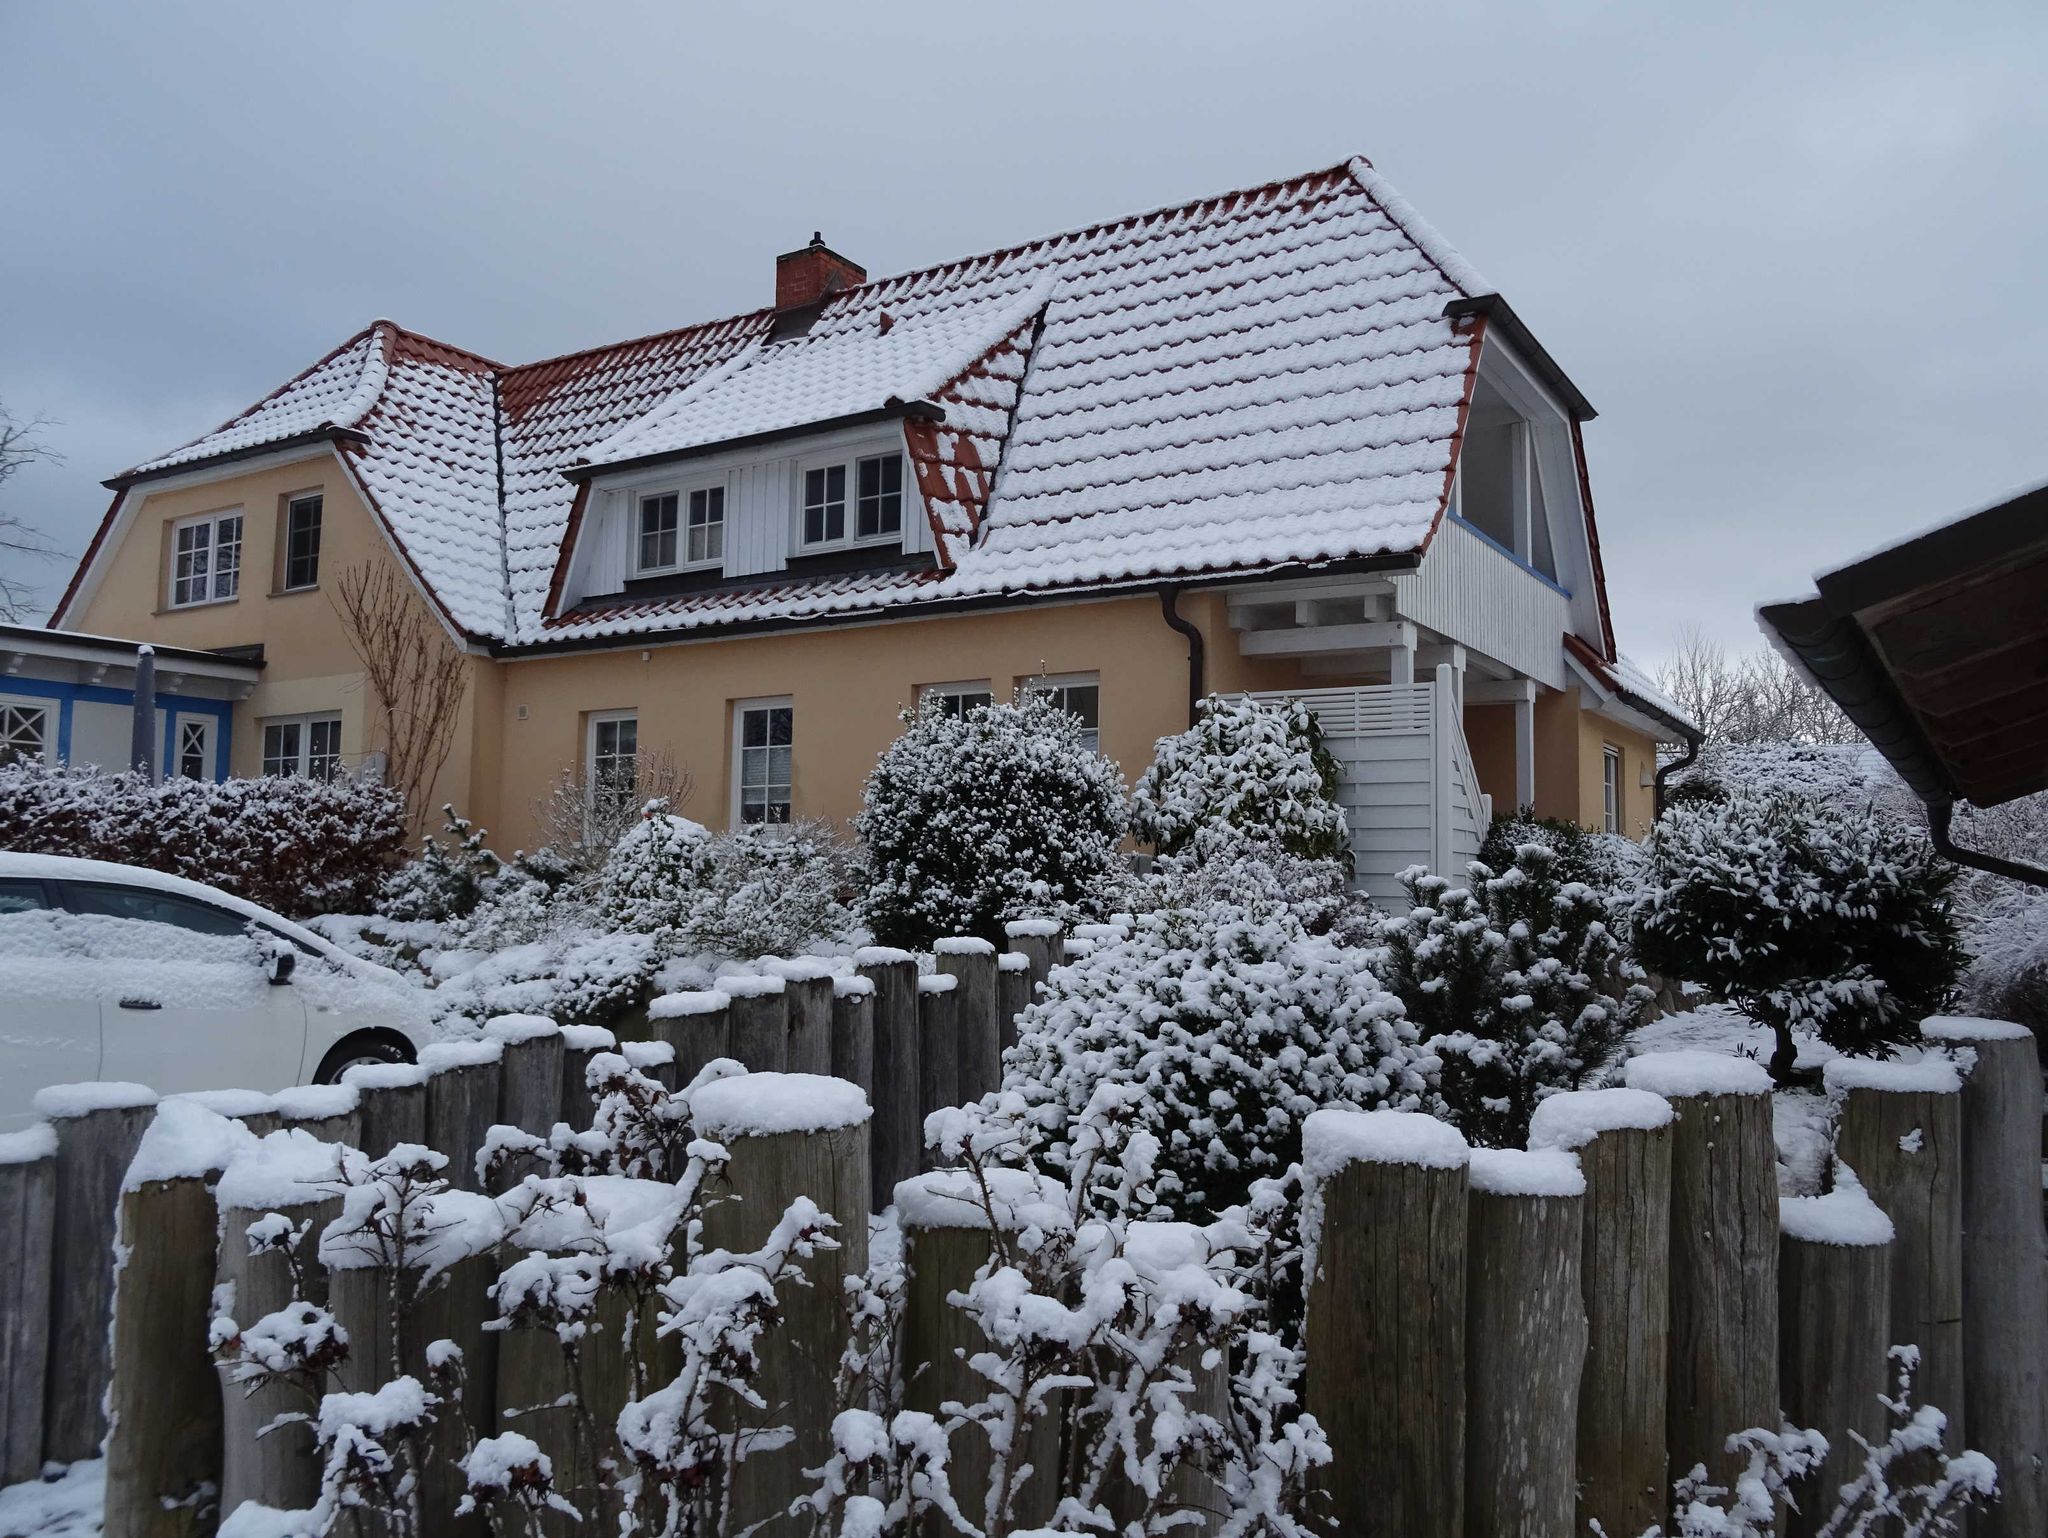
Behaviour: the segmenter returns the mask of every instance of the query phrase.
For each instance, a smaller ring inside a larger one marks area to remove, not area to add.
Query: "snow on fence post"
[[[1672,1109],[1666,1100],[1641,1090],[1608,1089],[1559,1093],[1540,1104],[1533,1118],[1528,1146],[1576,1151],[1587,1190],[1583,1203],[1581,1285],[1587,1324],[1587,1348],[1578,1402],[1576,1439],[1577,1531],[1586,1532],[1595,1520],[1610,1534],[1635,1534],[1663,1521],[1669,1498],[1666,1437],[1670,1300]]]
[[[936,1415],[948,1399],[971,1405],[987,1395],[989,1383],[966,1362],[989,1345],[968,1313],[947,1301],[952,1293],[965,1291],[991,1253],[987,1216],[974,1177],[964,1170],[938,1170],[901,1183],[893,1193],[903,1234],[905,1275],[899,1351],[904,1379],[903,1408]],[[1059,1415],[1050,1410],[1034,1423],[1013,1456],[1012,1467],[1027,1463],[1034,1469],[1013,1508],[1020,1526],[1027,1528],[1049,1522],[1057,1499]],[[986,1171],[996,1216],[1007,1231],[1022,1231],[1040,1220],[1033,1210],[1042,1200],[1058,1213],[1066,1194],[1030,1171],[993,1168]],[[952,1440],[948,1462],[950,1486],[965,1515],[980,1525],[994,1457],[986,1436],[977,1430],[962,1430]]]
[[[997,954],[998,982],[998,1085],[1001,1079],[1000,1066],[1002,1055],[1017,1044],[1019,1033],[1019,1019],[1031,1000],[1032,983],[1029,957],[1020,952],[1010,951]]]
[[[34,1478],[42,1465],[45,1378],[52,1307],[52,1241],[55,1203],[57,1139],[48,1124],[38,1124],[22,1131],[0,1136],[0,1246],[13,1261],[0,1268],[0,1486]]]
[[[833,1073],[831,1053],[833,970],[829,963],[815,956],[771,960],[764,964],[764,970],[783,979],[787,1013],[784,1071],[829,1076]]]
[[[1326,1432],[1334,1459],[1318,1480],[1350,1532],[1387,1538],[1464,1538],[1468,1147],[1454,1127],[1409,1111],[1313,1111],[1304,1124],[1303,1139],[1307,1381],[1306,1406]]]
[[[630,1040],[619,1043],[618,1052],[633,1069],[671,1091],[687,1086],[690,1080],[677,1080],[678,1062],[675,1046],[664,1040]]]
[[[1948,1417],[1947,1445],[1954,1450],[1975,1445],[1974,1428],[1968,1424],[1964,1374],[1962,1248],[1963,1189],[1960,1074],[1949,1059],[1932,1056],[1913,1063],[1839,1057],[1826,1064],[1823,1082],[1840,1105],[1835,1156],[1854,1170],[1872,1199],[1892,1221],[1897,1235],[1891,1251],[1890,1346],[1918,1346],[1921,1360],[1914,1381],[1915,1403],[1937,1407]]]
[[[792,1492],[802,1485],[801,1469],[823,1466],[830,1454],[838,1348],[848,1332],[844,1280],[865,1271],[868,1259],[870,1107],[857,1088],[831,1077],[755,1072],[702,1087],[693,1098],[692,1110],[699,1135],[722,1143],[730,1155],[728,1178],[737,1200],[718,1203],[705,1214],[706,1243],[738,1252],[760,1248],[797,1198],[808,1198],[838,1225],[829,1232],[838,1245],[796,1262],[809,1286],[788,1282],[778,1288],[782,1319],[761,1337],[755,1388],[767,1406],[757,1423],[764,1428],[787,1425],[793,1435],[785,1446],[758,1449],[734,1470],[727,1526],[736,1533],[757,1522],[759,1538],[783,1538],[810,1531],[809,1523],[786,1515]]]
[[[788,1054],[789,1014],[785,980],[779,976],[734,976],[720,979],[720,987],[730,998],[731,1056],[752,1072],[784,1072]],[[677,1087],[685,1087],[688,1081],[681,1081]]]
[[[1027,963],[1027,981],[1024,1000],[1026,1005],[1035,1000],[1051,969],[1063,964],[1066,960],[1062,926],[1056,921],[1047,919],[1020,919],[1005,924],[1005,931],[1011,951],[1024,955]],[[1016,1043],[1014,1015],[1002,1043],[1006,1049]]]
[[[561,1118],[564,1043],[560,1028],[550,1019],[533,1015],[503,1015],[485,1022],[485,1038],[502,1043],[497,1123],[545,1138]]]
[[[218,1216],[211,1184],[255,1135],[204,1106],[174,1099],[161,1104],[126,1172],[119,1201],[119,1255],[111,1331],[114,1368],[110,1383],[104,1530],[109,1538],[194,1538],[213,1529],[207,1514],[219,1482],[223,1452],[222,1390],[208,1346]]]
[[[415,1064],[362,1063],[345,1070],[342,1082],[357,1091],[360,1134],[357,1146],[370,1159],[381,1159],[399,1144],[427,1145],[427,1070]]]
[[[156,1095],[141,1085],[115,1082],[52,1086],[35,1094],[34,1110],[54,1126],[56,1137],[54,1215],[48,1262],[51,1268],[43,1420],[43,1460],[68,1463],[96,1456],[106,1429],[103,1399],[110,1375],[109,1330],[118,1203],[123,1179],[146,1127],[155,1115]]]
[[[874,1061],[874,987],[868,978],[855,975],[840,975],[833,978],[830,1056],[832,1075],[858,1086],[872,1105],[874,1098],[872,1078]]]
[[[497,1118],[503,1044],[489,1039],[434,1043],[420,1051],[419,1065],[427,1070],[427,1145],[448,1157],[445,1177],[456,1187],[473,1190],[481,1188],[477,1159]]]
[[[1922,1035],[1931,1042],[1971,1049],[1977,1055],[1962,1090],[1964,1392],[1969,1409],[1971,1443],[1998,1463],[2002,1500],[1972,1520],[1972,1530],[1983,1538],[2048,1533],[2048,1274],[2039,1197],[2041,1072],[2037,1045],[2030,1029],[2011,1022],[1938,1016],[1923,1022]]]
[[[670,993],[653,1000],[648,1009],[656,1040],[670,1044],[674,1054],[671,1088],[686,1088],[709,1062],[734,1056],[731,1029],[731,995],[718,989]]]
[[[976,1101],[1000,1087],[1002,1050],[997,959],[992,943],[973,937],[940,938],[934,945],[937,971],[958,979],[955,1006],[959,1061],[959,1101],[963,1104]]]
[[[872,1028],[873,1052],[869,1086],[874,1118],[870,1129],[871,1189],[878,1196],[893,1192],[897,1184],[918,1174],[922,1166],[923,1141],[920,1102],[917,973],[914,958],[906,951],[880,946],[858,949],[854,955],[857,971],[873,985]]]
[[[933,1167],[938,1157],[936,1150],[923,1146],[922,1128],[927,1117],[939,1110],[960,1105],[960,1048],[958,1018],[958,978],[936,973],[918,977],[918,1028],[920,1168]]]
[[[562,1064],[561,1119],[573,1131],[587,1131],[592,1126],[597,1102],[588,1082],[588,1071],[591,1059],[600,1053],[617,1051],[616,1038],[610,1030],[590,1025],[569,1025],[561,1028],[564,1047]]]
[[[357,1089],[348,1084],[294,1086],[271,1096],[271,1113],[276,1119],[276,1127],[264,1127],[265,1131],[297,1128],[322,1141],[357,1146],[361,1140],[360,1095]]]
[[[293,1302],[292,1265],[274,1245],[252,1251],[248,1229],[274,1213],[312,1228],[297,1253],[312,1303],[326,1304],[325,1274],[316,1262],[319,1234],[341,1212],[341,1198],[331,1190],[342,1151],[296,1129],[272,1132],[237,1151],[217,1185],[216,1199],[221,1215],[215,1283],[219,1330],[225,1319],[244,1329]],[[320,1472],[310,1429],[301,1422],[258,1435],[281,1415],[304,1413],[308,1408],[302,1395],[286,1384],[270,1384],[250,1393],[232,1379],[233,1366],[222,1363],[223,1450],[219,1510],[226,1517],[249,1499],[280,1508],[306,1508],[317,1496]]]
[[[1814,1538],[1833,1509],[1833,1493],[1860,1470],[1862,1453],[1848,1435],[1853,1430],[1877,1446],[1886,1436],[1886,1412],[1879,1396],[1893,1391],[1887,1359],[1893,1224],[1870,1199],[1847,1166],[1837,1166],[1836,1188],[1825,1196],[1780,1198],[1780,1369],[1785,1417],[1796,1426],[1820,1430],[1830,1449],[1824,1466],[1791,1487],[1796,1509],[1787,1515],[1788,1538]]]
[[[1526,1538],[1570,1538],[1582,1530],[1575,1522],[1576,1415],[1588,1333],[1581,1277],[1585,1180],[1574,1154],[1554,1148],[1536,1151],[1473,1149],[1469,1167],[1465,1495],[1467,1528],[1474,1534],[1516,1534]]]
[[[1726,1438],[1745,1429],[1779,1425],[1777,1262],[1778,1258],[1778,1201],[1770,1074],[1753,1060],[1698,1050],[1639,1055],[1626,1065],[1627,1086],[1663,1096],[1673,1104],[1671,1177],[1670,1334],[1667,1419],[1669,1472],[1674,1480],[1702,1463],[1717,1483],[1732,1486],[1741,1464],[1726,1448]]]

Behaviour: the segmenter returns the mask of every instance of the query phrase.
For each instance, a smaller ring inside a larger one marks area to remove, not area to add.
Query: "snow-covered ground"
[[[26,1482],[0,1489],[0,1538],[88,1538],[101,1532],[106,1464],[102,1458],[77,1462],[52,1479]]]

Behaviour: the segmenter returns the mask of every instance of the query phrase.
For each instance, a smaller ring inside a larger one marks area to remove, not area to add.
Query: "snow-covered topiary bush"
[[[145,777],[17,759],[0,765],[0,848],[134,864],[200,881],[295,918],[366,909],[403,847],[406,827],[402,799],[390,787],[369,781],[280,776],[214,782],[175,777],[154,784]]]
[[[1348,827],[1335,795],[1340,774],[1313,713],[1300,700],[1277,705],[1240,697],[1209,696],[1195,725],[1185,732],[1158,740],[1154,761],[1133,790],[1132,834],[1167,856],[1182,851],[1203,827],[1227,826],[1275,839],[1290,853],[1309,859],[1348,859]]]
[[[1212,825],[1198,830],[1180,852],[1159,860],[1146,887],[1133,897],[1140,905],[1200,909],[1218,902],[1286,907],[1309,934],[1329,936],[1349,946],[1370,944],[1376,912],[1369,897],[1351,884],[1348,861],[1304,857],[1290,851],[1276,838],[1223,825]]]
[[[944,935],[976,935],[1000,941],[1002,921],[1025,914],[1096,914],[1124,879],[1118,845],[1126,819],[1117,767],[1089,749],[1073,716],[1042,696],[1027,694],[1017,701],[948,714],[933,700],[906,717],[906,729],[884,753],[868,779],[856,829],[865,846],[870,881],[860,904],[862,916],[882,944],[919,948]]]
[[[711,836],[704,826],[670,812],[666,801],[649,801],[640,820],[621,836],[599,870],[595,898],[597,920],[606,928],[679,940],[689,921],[697,859]]]
[[[1105,1082],[1134,1086],[1129,1113],[1162,1141],[1157,1188],[1170,1214],[1195,1220],[1247,1198],[1253,1179],[1281,1174],[1300,1157],[1301,1124],[1320,1106],[1428,1108],[1433,1067],[1397,997],[1384,990],[1369,968],[1369,954],[1308,933],[1286,906],[1219,899],[1199,907],[1168,907],[1134,915],[1128,932],[1050,974],[1043,995],[1019,1018],[1020,1041],[1005,1054],[1005,1089],[1025,1096],[1056,1129],[1079,1119]],[[1054,1131],[1048,1153],[1056,1164],[1070,1155],[1063,1132]]]
[[[1522,1147],[1536,1106],[1552,1093],[1580,1087],[1615,1056],[1654,1000],[1608,925],[1604,900],[1587,884],[1560,880],[1559,857],[1546,845],[1529,842],[1498,876],[1483,864],[1470,865],[1466,882],[1456,884],[1413,867],[1400,876],[1414,906],[1381,924],[1378,969],[1423,1034],[1423,1047],[1441,1058],[1440,1088],[1448,1118],[1473,1142],[1492,1147]]]
[[[1920,833],[1873,810],[1851,811],[1824,800],[1736,794],[1723,802],[1697,802],[1669,808],[1649,837],[1650,872],[1633,908],[1634,944],[1644,965],[1666,976],[1705,984],[1776,1033],[1772,1072],[1783,1082],[1796,1060],[1794,1030],[1810,1030],[1840,1052],[1883,1057],[1916,1038],[1918,1020],[1940,1010],[1951,996],[1964,959],[1949,898],[1955,874]]]

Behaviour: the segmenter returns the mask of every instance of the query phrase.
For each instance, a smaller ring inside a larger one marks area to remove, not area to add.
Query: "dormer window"
[[[1568,420],[1527,372],[1502,352],[1484,358],[1473,391],[1458,467],[1457,514],[1464,522],[1529,569],[1555,581],[1557,573],[1546,487],[1568,489],[1572,472]]]
[[[804,469],[801,484],[801,541],[806,550],[851,544],[900,541],[902,532],[903,466],[901,454],[891,453],[809,465]],[[848,515],[849,486],[854,490],[851,523]]]
[[[640,497],[636,569],[640,575],[722,564],[724,550],[725,488],[721,483],[679,492],[661,492]]]

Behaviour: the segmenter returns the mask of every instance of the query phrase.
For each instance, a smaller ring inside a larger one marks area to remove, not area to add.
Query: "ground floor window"
[[[1606,832],[1616,833],[1621,831],[1622,754],[1620,749],[1606,744],[1603,748],[1603,827]]]
[[[987,680],[926,685],[920,692],[921,701],[935,701],[941,713],[951,717],[963,716],[970,710],[993,703],[992,684]]]
[[[263,723],[262,773],[266,775],[298,775],[323,781],[335,780],[341,768],[341,717],[337,714],[270,719]]]
[[[610,814],[630,802],[637,787],[637,715],[629,710],[594,713],[589,717],[586,771],[587,791],[593,811]]]
[[[50,760],[53,755],[54,738],[51,709],[47,704],[16,701],[0,701],[0,764],[23,758],[41,763]]]
[[[793,706],[787,699],[741,701],[735,704],[735,794],[734,821],[743,824],[787,824],[791,819],[793,778]]]
[[[1082,730],[1083,739],[1090,751],[1099,752],[1099,675],[1094,672],[1062,675],[1048,675],[1022,680],[1022,687],[1031,692],[1044,695],[1075,718]]]
[[[214,744],[214,722],[208,717],[179,716],[176,720],[170,771],[176,777],[209,780],[213,778]]]

